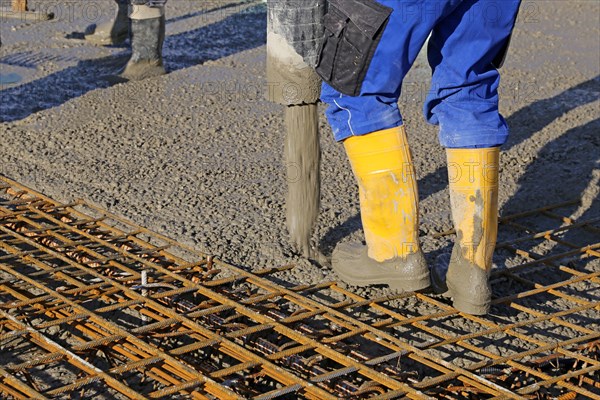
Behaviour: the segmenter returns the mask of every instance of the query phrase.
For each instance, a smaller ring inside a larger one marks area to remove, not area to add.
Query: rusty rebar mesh
[[[257,399],[412,398],[600,398],[600,306],[600,231],[597,220],[575,221],[567,218],[579,204],[571,202],[536,210],[503,219],[497,254],[503,261],[491,276],[494,293],[491,315],[478,317],[458,313],[443,296],[409,293],[366,299],[329,281],[314,286],[282,284],[279,275],[293,266],[251,272],[222,262],[82,202],[61,204],[0,176],[0,393],[2,398],[183,398],[206,399],[253,398]]]

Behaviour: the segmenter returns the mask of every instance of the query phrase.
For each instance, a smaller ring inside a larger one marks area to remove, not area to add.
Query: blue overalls
[[[498,96],[499,74],[494,62],[506,47],[516,20],[520,0],[426,0],[422,1],[378,0],[378,3],[393,9],[371,61],[357,96],[344,95],[324,82],[320,99],[329,105],[326,113],[336,140],[341,141],[352,135],[361,135],[402,125],[402,119],[397,103],[400,96],[402,82],[430,34],[428,49],[428,60],[432,70],[431,88],[424,104],[424,115],[428,122],[439,126],[439,141],[445,148],[459,148],[492,147],[501,145],[507,140],[508,132],[506,122],[498,110]]]

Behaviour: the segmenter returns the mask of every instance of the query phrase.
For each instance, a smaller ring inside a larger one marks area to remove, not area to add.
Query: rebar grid
[[[263,399],[286,398],[332,399],[337,398],[526,398],[583,397],[600,398],[599,265],[598,218],[579,222],[562,215],[577,206],[577,202],[563,203],[502,219],[502,230],[508,237],[497,245],[504,264],[491,275],[495,296],[491,315],[482,318],[458,313],[444,297],[421,293],[395,293],[369,300],[331,281],[309,286],[280,281],[288,266],[251,272],[222,262],[81,201],[62,205],[13,181],[0,177],[0,393],[10,398],[59,398],[63,397],[126,398]]]

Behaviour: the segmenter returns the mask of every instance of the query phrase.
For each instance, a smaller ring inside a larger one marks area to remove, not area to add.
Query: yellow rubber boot
[[[446,276],[447,293],[453,298],[454,307],[469,314],[482,315],[488,313],[491,297],[491,290],[488,279],[492,264],[492,259],[497,237],[499,147],[475,149],[447,149],[449,187],[453,221],[457,236]]]
[[[336,247],[332,259],[332,265],[342,280],[355,285],[386,284],[393,288],[409,291],[424,289],[430,285],[429,272],[418,239],[418,196],[413,165],[404,127],[403,126],[363,135],[351,137],[343,142],[359,187],[361,217],[367,246],[356,244],[341,244]]]

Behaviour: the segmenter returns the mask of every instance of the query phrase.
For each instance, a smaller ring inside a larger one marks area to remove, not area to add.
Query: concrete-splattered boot
[[[164,7],[157,7],[139,6],[133,5],[133,10],[130,16],[131,20],[131,38],[132,54],[128,62],[120,76],[123,80],[140,80],[165,74],[166,72],[163,65],[162,50],[165,37],[165,24]]]
[[[491,296],[491,289],[488,276],[492,266],[492,259],[497,237],[498,224],[497,220],[498,206],[498,181],[499,147],[475,149],[447,149],[449,180],[449,187],[453,221],[457,236],[446,275],[447,294],[453,298],[453,305],[457,310],[474,315],[484,315],[489,311]]]
[[[128,1],[126,0],[115,0],[118,6],[114,18],[99,25],[92,25],[85,30],[90,33],[85,35],[85,40],[95,45],[115,45],[123,43],[127,38],[129,34]]]
[[[372,284],[387,284],[392,288],[407,291],[421,290],[430,286],[429,271],[418,241],[418,197],[413,165],[404,126],[375,132],[362,136],[353,136],[343,142],[359,187],[361,217],[367,245],[351,244],[339,244],[333,252],[332,267],[343,281],[360,286]]]

